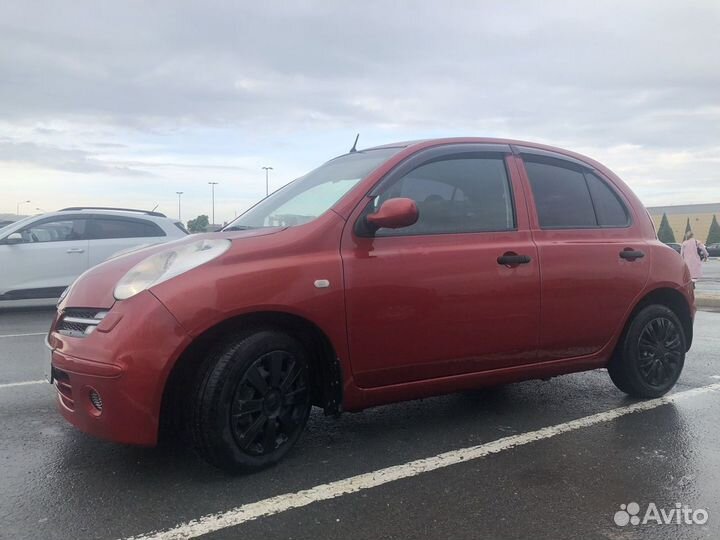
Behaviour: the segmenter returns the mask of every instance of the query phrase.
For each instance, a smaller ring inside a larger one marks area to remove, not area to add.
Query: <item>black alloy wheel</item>
[[[284,444],[293,439],[296,432],[303,424],[309,394],[307,372],[291,354],[282,350],[276,350],[262,356],[253,362],[237,385],[231,411],[231,430],[237,444],[241,449],[249,454],[258,456],[271,453]]]
[[[663,317],[658,317],[647,323],[640,334],[638,341],[639,358],[638,363],[638,369],[643,380],[653,387],[663,387],[671,380],[676,381],[683,364],[683,340],[680,330],[671,319]]]
[[[608,365],[608,372],[615,385],[622,391],[634,397],[653,398],[662,396],[674,386],[679,378],[683,368],[687,349],[685,331],[676,313],[665,305],[653,304],[640,309],[629,322]]]
[[[202,457],[215,466],[230,471],[261,469],[280,461],[299,438],[309,417],[312,396],[310,371],[307,353],[301,343],[292,336],[277,329],[252,329],[228,338],[208,355],[197,376],[192,398],[189,404],[188,425],[193,444]]]

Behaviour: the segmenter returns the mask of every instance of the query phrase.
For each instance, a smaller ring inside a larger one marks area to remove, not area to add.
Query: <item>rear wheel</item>
[[[662,305],[649,305],[638,312],[630,323],[616,353],[608,365],[608,372],[613,382],[620,390],[634,397],[653,398],[664,395],[676,384],[684,365],[686,346],[686,339],[682,325],[673,311]]]
[[[273,330],[257,330],[230,339],[209,355],[202,369],[192,397],[192,409],[190,417],[190,429],[195,447],[204,458],[214,465],[227,470],[248,470],[264,468],[279,461],[297,441],[307,421],[311,406],[307,354],[299,342],[287,334]]]

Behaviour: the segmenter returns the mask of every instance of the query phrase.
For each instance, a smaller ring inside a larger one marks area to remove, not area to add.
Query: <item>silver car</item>
[[[69,285],[84,271],[106,260],[117,253],[142,246],[170,241],[185,236],[187,232],[181,223],[170,219],[158,212],[100,207],[73,207],[54,212],[28,217],[0,228],[0,307],[52,304]]]

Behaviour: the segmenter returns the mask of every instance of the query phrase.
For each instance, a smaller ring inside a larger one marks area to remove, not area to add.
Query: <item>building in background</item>
[[[708,203],[706,204],[698,204],[656,207],[649,207],[647,208],[655,224],[656,230],[659,229],[663,214],[667,215],[668,222],[673,231],[677,243],[683,242],[685,231],[689,220],[690,226],[695,235],[695,238],[704,243],[706,242],[711,224],[714,216],[720,221],[720,203]]]

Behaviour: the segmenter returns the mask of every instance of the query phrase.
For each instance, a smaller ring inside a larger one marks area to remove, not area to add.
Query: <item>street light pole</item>
[[[29,203],[32,201],[28,200],[24,200],[26,201],[21,201],[17,203],[16,208],[16,214],[19,215],[20,211],[20,206],[23,204]]]
[[[273,167],[265,166],[261,168],[264,169],[266,173],[266,198],[269,194],[269,170],[273,170]]]
[[[175,192],[178,196],[178,220],[181,221],[181,195],[185,192],[179,191]]]
[[[217,182],[208,182],[209,185],[211,185],[212,195],[212,223],[210,224],[214,225],[215,223],[215,202],[214,193],[215,185],[219,184]]]

